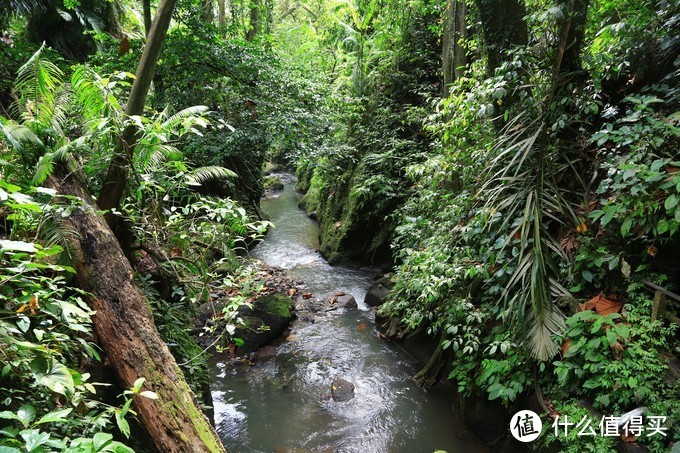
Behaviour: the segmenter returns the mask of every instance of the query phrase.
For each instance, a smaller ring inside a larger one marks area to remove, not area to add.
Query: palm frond
[[[547,222],[565,223],[565,219],[575,218],[571,204],[565,197],[565,193],[556,182],[556,177],[571,167],[560,160],[561,154],[548,151],[546,143],[547,131],[540,115],[533,118],[527,113],[521,113],[508,123],[496,145],[497,154],[492,160],[482,192],[486,199],[486,206],[503,213],[504,219],[498,227],[502,230],[509,227],[504,246],[515,243],[520,251],[512,264],[514,270],[504,290],[507,320],[522,330],[532,356],[540,360],[548,360],[560,350],[552,337],[562,332],[564,325],[561,314],[554,304],[554,300],[559,297],[571,297],[570,293],[557,282],[558,269],[554,264],[555,257],[564,256],[560,246],[548,232]],[[513,242],[513,238],[519,238],[519,243]]]
[[[0,130],[3,136],[13,149],[17,150],[21,150],[23,146],[22,143],[32,143],[39,146],[43,146],[42,142],[36,134],[27,127],[9,120],[0,117]]]
[[[184,122],[184,120],[189,119],[193,117],[198,117],[202,115],[208,111],[208,107],[199,105],[186,108],[174,114],[162,123],[163,130],[171,131],[176,130],[176,128]]]
[[[99,82],[101,77],[88,67],[83,65],[75,66],[71,79],[71,83],[77,100],[82,110],[84,117],[88,120],[101,116],[106,104],[105,99],[106,95]]]
[[[145,143],[138,143],[135,149],[135,163],[137,167],[141,168],[143,172],[148,173],[152,172],[160,167],[164,162],[173,161],[181,161],[183,158],[183,154],[176,147],[163,143]]]
[[[204,167],[197,168],[187,173],[185,177],[187,184],[197,186],[212,180],[226,178],[234,178],[238,176],[232,171],[223,167],[217,166],[206,166]]]
[[[44,43],[25,64],[19,68],[15,85],[15,89],[19,98],[17,106],[26,123],[36,123],[42,128],[54,127],[55,111],[57,107],[57,94],[63,87],[63,73],[59,68],[47,59],[42,58],[42,51],[45,47]]]
[[[534,318],[533,313],[527,317],[527,336],[529,344],[529,349],[532,356],[541,360],[547,360],[553,357],[560,351],[560,347],[553,339],[554,335],[563,332],[565,328],[564,317],[559,311],[551,310],[542,314],[542,319],[538,320]]]
[[[73,228],[66,219],[59,215],[54,211],[50,211],[41,216],[36,233],[38,238],[47,246],[59,245],[63,248],[68,257],[72,257],[69,246],[72,241],[80,239],[80,235],[78,231]]]
[[[100,34],[104,32],[103,19],[91,10],[78,5],[74,10],[76,16],[84,27],[89,28]]]
[[[54,153],[49,152],[42,155],[36,165],[35,172],[31,182],[35,185],[39,185],[46,180],[49,175],[51,175],[54,169]]]

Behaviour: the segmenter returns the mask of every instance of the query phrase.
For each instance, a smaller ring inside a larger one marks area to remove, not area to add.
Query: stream
[[[284,190],[262,200],[262,207],[276,227],[250,254],[267,264],[284,268],[292,279],[305,281],[306,291],[316,294],[342,291],[352,294],[357,300],[358,310],[330,313],[314,322],[293,322],[291,335],[278,348],[274,358],[253,365],[219,362],[210,364],[216,428],[229,452],[294,452],[317,451],[340,452],[429,452],[444,450],[450,453],[476,451],[474,439],[458,436],[465,430],[453,413],[450,391],[442,386],[428,390],[417,387],[410,378],[419,368],[399,346],[379,339],[373,320],[373,310],[362,301],[376,274],[372,269],[329,265],[318,252],[318,226],[297,207],[300,197],[295,191],[295,176],[285,173],[275,175],[284,182]],[[329,396],[331,381],[337,377],[347,379],[356,385],[355,397],[346,403],[334,402]]]

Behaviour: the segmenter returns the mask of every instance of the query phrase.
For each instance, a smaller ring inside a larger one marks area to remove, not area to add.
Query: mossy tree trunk
[[[431,387],[438,383],[442,376],[446,363],[446,359],[442,343],[446,338],[446,333],[442,332],[438,345],[426,364],[413,378],[417,385],[425,387]]]
[[[479,11],[487,56],[489,73],[493,75],[495,71],[504,61],[504,52],[514,45],[526,45],[528,41],[528,32],[527,25],[524,19],[526,15],[526,9],[522,0],[476,0],[476,4]]]
[[[246,32],[246,41],[252,42],[254,38],[260,34],[260,16],[261,0],[250,0],[249,13],[250,21],[249,26]]]
[[[467,34],[466,15],[466,3],[462,0],[448,0],[446,10],[444,22],[444,30],[442,38],[442,66],[444,89],[444,94],[448,95],[450,85],[457,79],[463,75],[467,62],[467,57],[465,48],[462,43],[466,38]]]
[[[63,220],[78,234],[70,240],[69,246],[75,263],[77,284],[90,294],[89,304],[97,312],[93,319],[94,331],[122,385],[129,388],[140,377],[146,378],[144,388],[155,392],[158,396],[157,400],[138,397],[135,402],[140,418],[160,452],[224,452],[223,447],[214,429],[199,408],[196,399],[168,348],[157,333],[147,300],[134,281],[134,273],[119,244],[103,216],[97,213],[98,207],[78,175],[58,170],[46,183],[61,195],[78,197],[82,202],[82,209]]]

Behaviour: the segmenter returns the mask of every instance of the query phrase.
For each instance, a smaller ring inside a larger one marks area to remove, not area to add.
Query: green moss
[[[173,421],[177,428],[174,433],[188,445],[191,440],[178,428],[181,426],[179,414],[186,414],[191,421],[198,436],[206,447],[207,451],[214,452],[223,452],[224,449],[207,419],[195,403],[191,390],[188,385],[186,380],[179,378],[169,385],[164,376],[158,372],[151,357],[147,357],[145,361],[145,368],[148,372],[146,378],[151,383],[148,387],[153,389],[159,395],[163,410]],[[175,372],[179,372],[179,368],[175,368]]]
[[[314,175],[311,179],[309,184],[306,185],[305,194],[302,198],[300,202],[299,207],[303,209],[308,213],[315,212],[319,210],[320,204],[320,195],[322,187],[322,183],[321,179],[318,175]]]
[[[267,176],[264,180],[264,184],[265,190],[274,191],[280,191],[284,189],[284,185],[282,181],[278,178],[273,176]]]
[[[284,170],[284,166],[281,164],[269,161],[265,163],[264,172],[267,173],[279,172],[283,170]]]
[[[255,309],[264,313],[271,318],[286,319],[293,317],[291,313],[292,302],[291,298],[282,294],[270,294],[258,298],[254,305]]]

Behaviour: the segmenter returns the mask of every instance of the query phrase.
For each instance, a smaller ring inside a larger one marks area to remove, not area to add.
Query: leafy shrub
[[[26,242],[25,230],[12,228],[10,239],[0,240],[0,308],[4,314],[0,322],[0,335],[3,367],[0,376],[0,390],[6,410],[0,412],[0,417],[7,422],[0,432],[0,445],[8,451],[51,451],[69,449],[73,451],[89,451],[87,445],[97,445],[96,451],[128,452],[133,450],[116,441],[106,432],[115,431],[114,422],[122,434],[129,436],[129,426],[124,417],[129,411],[131,399],[121,407],[112,406],[103,399],[102,386],[109,385],[91,381],[88,364],[100,361],[98,349],[92,339],[92,312],[84,300],[84,294],[67,283],[74,269],[57,263],[63,249],[56,245],[46,248],[34,242]],[[0,210],[6,218],[18,223],[23,219],[40,213],[44,203],[23,192],[19,187],[3,182],[0,186]]]

